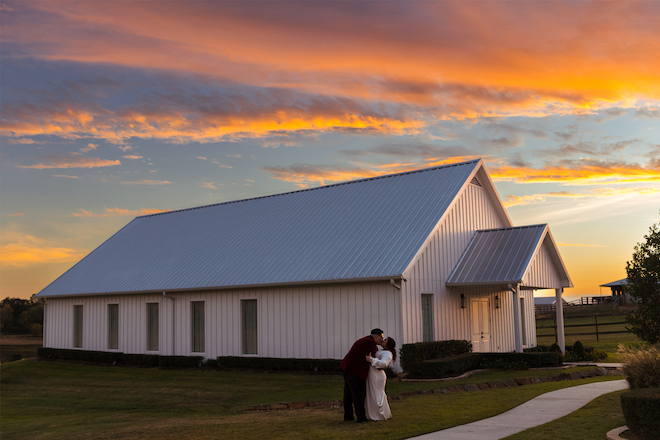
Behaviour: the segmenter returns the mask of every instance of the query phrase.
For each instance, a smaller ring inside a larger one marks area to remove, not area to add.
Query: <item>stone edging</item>
[[[628,427],[624,425],[624,426],[611,430],[606,434],[608,440],[626,440],[619,435],[630,428],[628,428]]]
[[[447,386],[443,388],[420,391],[411,391],[403,392],[400,396],[394,397],[388,396],[388,400],[401,400],[407,396],[417,395],[440,394],[446,394],[458,392],[465,392],[485,390],[493,388],[502,388],[515,387],[533,384],[559,381],[576,380],[593,377],[604,376],[610,374],[623,374],[617,370],[610,372],[601,366],[600,368],[594,370],[582,372],[564,373],[558,375],[538,377],[528,377],[511,379],[504,381],[493,381],[485,383]],[[340,400],[332,401],[302,402],[284,403],[280,403],[268,405],[261,405],[244,408],[245,411],[265,411],[310,408],[337,408],[343,406]]]

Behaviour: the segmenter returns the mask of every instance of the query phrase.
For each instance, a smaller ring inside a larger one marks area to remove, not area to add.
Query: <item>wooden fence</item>
[[[595,327],[595,332],[587,333],[570,333],[566,332],[564,336],[591,336],[595,335],[597,341],[600,341],[600,335],[611,334],[628,333],[628,330],[610,331],[605,331],[599,330],[603,327],[615,325],[627,324],[626,320],[615,322],[598,322],[598,316],[582,316],[573,318],[593,318],[595,323],[583,324],[578,324],[564,325],[564,329],[576,327]],[[553,325],[537,326],[537,329],[544,329],[553,328],[554,330],[555,341],[558,341],[557,324],[555,316]],[[552,335],[536,335],[541,337]]]

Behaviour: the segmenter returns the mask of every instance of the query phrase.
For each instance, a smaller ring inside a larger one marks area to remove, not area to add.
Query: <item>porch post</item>
[[[557,334],[558,344],[563,354],[566,354],[565,345],[564,318],[563,317],[563,302],[562,300],[563,288],[558,288],[560,289],[555,289],[556,293],[556,316]]]
[[[521,313],[520,306],[520,301],[518,285],[508,285],[513,294],[513,312],[514,328],[515,350],[516,352],[521,353],[523,352],[522,341]]]

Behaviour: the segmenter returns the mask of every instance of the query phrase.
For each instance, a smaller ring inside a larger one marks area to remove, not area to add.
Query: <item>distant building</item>
[[[532,292],[536,289],[555,289],[557,298],[572,283],[547,225],[514,227],[481,160],[473,161],[274,195],[137,217],[37,295],[45,300],[44,347],[168,355],[235,356],[342,359],[354,341],[380,326],[401,345],[414,342],[456,339],[471,340],[476,352],[510,352],[537,345]]]
[[[626,278],[612,282],[605,284],[599,286],[602,287],[606,287],[611,289],[612,301],[619,301],[619,304],[625,304],[631,301],[630,295],[623,290],[628,283]]]

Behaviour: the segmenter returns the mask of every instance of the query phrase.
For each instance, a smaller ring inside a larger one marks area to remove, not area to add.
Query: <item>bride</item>
[[[375,356],[367,355],[366,358],[371,365],[367,378],[365,406],[367,418],[375,421],[391,419],[391,413],[386,394],[385,392],[386,376],[385,370],[392,361],[396,360],[396,345],[395,340],[389,337],[384,339],[381,345],[384,349],[378,350]]]

